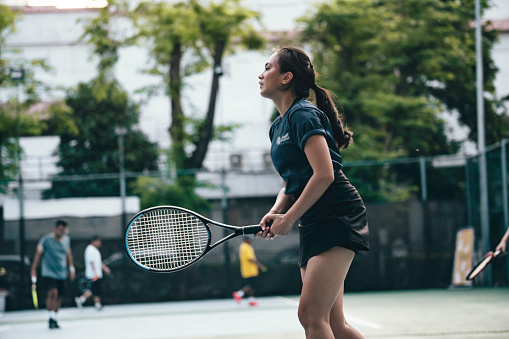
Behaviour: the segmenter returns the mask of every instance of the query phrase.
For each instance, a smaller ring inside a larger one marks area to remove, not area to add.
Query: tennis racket
[[[501,256],[505,255],[499,250],[494,252],[492,251],[488,252],[484,257],[472,270],[467,276],[467,280],[472,280],[482,272],[494,259],[500,256]]]
[[[32,298],[33,304],[35,309],[38,309],[38,299],[36,287],[36,281],[37,281],[35,277],[32,277],[32,287],[31,285],[32,293]]]
[[[125,232],[125,247],[129,258],[139,267],[148,271],[161,272],[172,272],[181,270],[195,263],[211,250],[226,241],[241,235],[258,233],[261,229],[260,225],[242,226],[232,226],[214,221],[189,210],[174,206],[158,206],[141,211],[130,220]],[[233,232],[212,244],[210,225],[218,226]]]

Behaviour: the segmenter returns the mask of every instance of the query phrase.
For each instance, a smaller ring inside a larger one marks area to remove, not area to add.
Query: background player
[[[101,295],[101,287],[103,275],[103,270],[107,274],[111,273],[110,269],[102,261],[102,257],[99,249],[102,245],[102,239],[98,236],[94,236],[85,250],[85,277],[88,281],[87,286],[88,287],[80,297],[76,297],[75,301],[79,309],[82,308],[87,299],[91,296],[93,296],[95,310],[102,310]]]
[[[57,322],[57,316],[61,303],[61,296],[66,292],[66,279],[74,280],[75,276],[75,271],[68,233],[67,223],[62,220],[58,220],[52,233],[48,233],[41,238],[37,246],[31,271],[32,281],[36,281],[37,277],[37,267],[41,261],[41,276],[47,289],[46,307],[49,313],[49,329],[59,329],[60,327]]]
[[[255,293],[259,274],[259,270],[265,271],[266,267],[257,260],[254,249],[251,245],[252,239],[246,235],[239,248],[240,271],[244,282],[244,286],[240,290],[233,292],[233,297],[239,304],[242,298],[246,295],[249,297],[249,306],[258,306],[258,302],[255,297]]]

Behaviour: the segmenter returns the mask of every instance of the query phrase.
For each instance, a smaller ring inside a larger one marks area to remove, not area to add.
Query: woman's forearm
[[[286,211],[286,215],[285,218],[287,222],[295,222],[308,210],[313,206],[324,193],[333,181],[335,176],[325,175],[313,174],[308,182],[299,198],[293,205],[290,209]]]
[[[283,187],[278,194],[276,201],[270,211],[274,213],[281,214],[285,213],[288,209],[290,209],[294,202],[294,198],[293,195],[289,195],[285,194],[285,187]]]

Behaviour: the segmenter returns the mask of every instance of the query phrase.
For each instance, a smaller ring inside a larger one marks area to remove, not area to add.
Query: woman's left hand
[[[263,233],[259,235],[264,238],[268,239],[272,238],[276,236],[284,236],[288,234],[292,228],[293,224],[286,222],[284,218],[284,214],[272,214],[270,217],[271,221],[270,230],[269,232],[263,232]]]

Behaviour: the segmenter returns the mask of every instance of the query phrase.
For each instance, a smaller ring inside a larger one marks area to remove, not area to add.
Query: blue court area
[[[259,307],[250,307],[245,300],[239,305],[230,299],[119,305],[106,305],[102,311],[97,311],[91,306],[81,310],[74,308],[64,308],[59,313],[60,330],[47,329],[47,313],[43,310],[6,312],[0,318],[0,339],[56,339],[60,338],[73,339],[182,339],[186,338],[201,339],[235,338],[256,339],[300,339],[305,337],[297,318],[298,296],[259,297]],[[429,290],[347,293],[345,297],[345,309],[348,320],[368,338],[441,338],[462,339],[509,338],[509,288],[475,289],[466,290]]]

